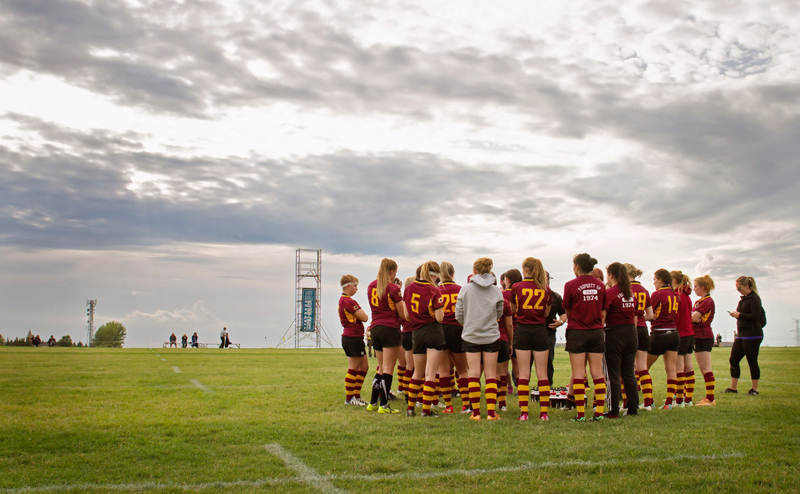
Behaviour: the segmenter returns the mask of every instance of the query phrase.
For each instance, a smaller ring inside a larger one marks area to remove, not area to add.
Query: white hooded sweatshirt
[[[463,326],[462,339],[472,344],[482,345],[494,343],[500,338],[498,322],[503,313],[503,297],[500,288],[495,285],[495,277],[491,274],[478,274],[472,276],[469,283],[461,289],[455,307],[455,318]]]

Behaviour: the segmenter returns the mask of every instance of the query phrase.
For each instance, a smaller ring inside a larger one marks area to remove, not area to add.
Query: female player
[[[441,262],[441,282],[439,288],[444,304],[443,308],[444,318],[442,323],[446,344],[446,348],[441,355],[441,365],[439,369],[440,385],[445,402],[443,413],[449,414],[454,412],[452,405],[452,384],[450,376],[451,372],[451,360],[455,365],[459,378],[458,387],[463,398],[461,403],[468,403],[467,359],[462,347],[463,343],[461,336],[463,328],[455,318],[455,307],[461,287],[453,281],[454,277],[454,266],[448,262]]]
[[[407,369],[407,362],[405,350],[402,347],[402,336],[403,324],[406,320],[405,314],[404,316],[400,318],[401,336],[401,348],[398,357],[397,367],[398,395],[404,395],[406,387],[405,373]],[[393,284],[397,285],[401,294],[403,291],[403,283],[398,277],[393,280]]]
[[[635,359],[638,346],[638,342],[636,325],[637,321],[637,302],[632,291],[627,269],[618,261],[607,266],[607,275],[609,288],[606,294],[605,308],[606,312],[606,337],[605,341],[606,349],[606,362],[611,383],[611,407],[607,418],[619,418],[619,405],[622,393],[620,382],[624,383],[626,389],[631,390],[626,406],[628,415],[636,415],[638,406],[638,393],[635,392],[637,384],[635,372]]]
[[[440,267],[435,261],[428,261],[419,267],[419,276],[405,290],[404,299],[407,303],[408,312],[412,331],[412,349],[415,368],[410,386],[410,395],[406,414],[409,418],[415,416],[415,407],[421,383],[423,387],[423,417],[430,417],[438,415],[431,409],[436,385],[434,381],[436,373],[440,366],[442,351],[447,347],[441,323],[444,317],[443,308],[443,299],[436,285],[440,275]]]
[[[647,357],[647,365],[648,371],[654,362],[662,355],[667,376],[667,398],[661,409],[668,410],[672,408],[673,396],[675,394],[677,381],[676,370],[680,340],[677,329],[677,315],[679,303],[679,299],[672,289],[672,278],[669,271],[665,269],[660,269],[655,272],[653,281],[655,290],[651,296],[654,318],[651,324],[650,347]]]
[[[638,345],[636,355],[635,371],[643,394],[643,402],[639,408],[649,411],[653,409],[652,381],[647,364],[647,356],[650,345],[650,337],[646,321],[653,321],[653,311],[649,292],[637,280],[644,272],[631,264],[624,264],[628,272],[632,291],[637,303],[637,331]],[[630,390],[625,387],[625,394],[638,392],[634,389]]]
[[[675,404],[680,407],[688,406],[692,403],[693,387],[686,388],[686,377],[689,373],[693,374],[692,355],[694,347],[694,331],[692,325],[692,302],[689,295],[692,291],[690,278],[679,270],[674,270],[670,272],[672,279],[672,287],[679,299],[677,318],[677,326],[680,342],[676,367],[677,385],[677,396]],[[689,390],[687,395],[684,390]]]
[[[376,374],[378,396],[373,395],[368,410],[378,408],[378,413],[385,414],[400,413],[388,405],[395,364],[402,349],[401,344],[400,321],[406,317],[402,295],[398,286],[392,282],[396,276],[398,267],[395,261],[385,258],[381,262],[377,277],[368,287],[368,294],[372,315],[372,327],[371,332],[380,374]],[[380,399],[380,408],[376,407]]]
[[[590,274],[597,263],[596,259],[585,253],[575,255],[573,262],[573,272],[577,277],[564,284],[563,307],[567,312],[566,349],[570,356],[572,390],[576,401],[577,415],[572,421],[584,422],[585,392],[584,380],[587,358],[595,389],[595,401],[597,405],[593,420],[603,420],[606,386],[603,370],[603,354],[605,350],[603,328],[605,297],[605,285]]]
[[[498,411],[506,411],[507,407],[506,398],[508,394],[509,386],[509,363],[513,350],[512,344],[514,340],[514,329],[513,312],[511,306],[503,291],[503,316],[498,320],[498,324],[500,335],[500,349],[498,353],[497,369],[498,383]]]
[[[715,287],[714,280],[708,275],[694,279],[694,291],[699,298],[694,304],[691,315],[694,334],[695,356],[698,365],[703,375],[706,387],[706,397],[698,403],[698,406],[712,406],[716,404],[715,397],[715,378],[712,370],[711,359],[711,352],[714,342],[714,336],[711,325],[715,315],[715,305],[713,299],[709,296]],[[692,389],[694,385],[694,371],[686,382]],[[691,393],[688,397],[689,401],[687,404],[691,404]]]
[[[497,384],[497,358],[500,347],[499,342],[500,336],[498,322],[503,313],[503,296],[501,290],[496,285],[496,278],[490,273],[494,263],[488,258],[480,258],[473,263],[473,275],[467,285],[462,289],[456,304],[456,318],[463,326],[462,336],[464,349],[467,355],[469,379],[469,391],[472,410],[471,420],[481,420],[480,409],[480,389],[481,363],[483,363],[485,378],[485,393],[487,408],[487,420],[500,420],[500,416],[496,414]]]
[[[401,321],[401,342],[403,349],[403,354],[405,355],[406,367],[404,375],[404,381],[405,399],[407,406],[409,401],[410,387],[415,368],[413,356],[413,348],[411,324],[409,320],[408,308],[406,305],[406,318]],[[406,287],[410,286],[416,278],[412,276],[407,278],[405,282]]]
[[[512,365],[511,373],[509,373],[509,367],[508,362],[503,365],[503,370],[499,373],[500,386],[503,390],[507,387],[507,394],[513,394],[512,380],[514,385],[518,385],[518,372],[519,366],[517,360],[515,351],[512,339],[511,343],[511,352],[509,361]],[[509,270],[505,273],[505,284],[501,285],[503,289],[503,295],[506,301],[510,304],[512,303],[513,295],[512,289],[515,284],[521,282],[523,278],[522,274],[519,269],[514,268]],[[517,321],[512,309],[512,316],[513,324],[512,331],[516,329]]]
[[[548,287],[545,271],[540,260],[529,256],[522,263],[523,280],[515,284],[512,290],[513,295],[511,305],[517,320],[517,327],[514,333],[514,346],[517,356],[518,366],[518,392],[520,411],[519,421],[528,421],[529,382],[531,375],[531,362],[535,365],[540,401],[540,420],[545,421],[549,420],[548,414],[550,390],[550,385],[547,373],[547,365],[549,353],[548,331],[544,321],[550,309],[552,297]]]
[[[760,378],[760,369],[758,363],[758,354],[763,338],[763,327],[766,323],[766,318],[757,289],[755,280],[751,277],[741,276],[736,281],[736,288],[742,295],[736,311],[730,312],[731,316],[737,319],[737,334],[735,338],[730,357],[731,383],[730,390],[737,393],[737,387],[740,374],[740,364],[742,357],[746,357],[751,373],[752,386],[748,393],[750,395],[758,395],[758,382]]]
[[[352,297],[358,290],[358,280],[355,276],[347,274],[341,277],[340,282],[342,293],[339,302],[338,312],[343,329],[342,338],[342,346],[348,359],[348,368],[345,380],[346,394],[345,405],[367,406],[360,396],[361,387],[368,368],[368,361],[364,339],[364,322],[368,321],[368,316],[360,306]]]

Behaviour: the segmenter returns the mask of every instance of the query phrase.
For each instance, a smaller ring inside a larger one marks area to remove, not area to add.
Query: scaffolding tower
[[[315,348],[320,348],[323,341],[333,348],[332,339],[324,328],[321,317],[321,283],[322,249],[296,249],[295,303],[295,317],[293,325],[287,330],[278,346],[288,343],[290,335],[295,348],[308,347],[310,342]]]
[[[88,337],[87,346],[93,346],[94,330],[95,332],[94,323],[94,316],[95,308],[97,304],[97,299],[93,300],[87,300],[86,304],[87,306],[87,313],[88,319],[87,323]]]

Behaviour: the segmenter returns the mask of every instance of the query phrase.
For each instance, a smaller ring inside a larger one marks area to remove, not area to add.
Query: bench
[[[198,348],[207,348],[212,347],[210,348],[218,347],[218,343],[208,343],[198,342]],[[162,347],[163,348],[169,348],[170,344],[170,341],[164,341]],[[230,347],[240,348],[240,344],[230,343],[229,346]],[[192,348],[190,341],[186,348]],[[177,342],[178,348],[182,348],[181,344]]]

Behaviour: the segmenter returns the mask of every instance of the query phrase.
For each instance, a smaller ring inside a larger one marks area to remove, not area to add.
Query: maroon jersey
[[[423,326],[437,322],[435,318],[435,311],[443,307],[444,303],[442,296],[437,287],[425,281],[417,279],[405,289],[404,295],[409,315],[411,326],[411,330],[413,331]]]
[[[690,297],[687,291],[682,290],[676,293],[679,299],[678,311],[676,320],[678,332],[681,337],[691,336],[694,335],[691,319],[692,309],[691,311],[692,303]]]
[[[568,324],[567,329],[578,329],[583,330],[603,328],[602,311],[605,305],[605,287],[601,281],[590,275],[582,275],[566,283],[564,288],[563,303],[563,308],[569,312]]]
[[[637,303],[635,295],[632,291],[632,297],[626,299],[617,285],[607,290],[606,295],[605,307],[606,313],[606,326],[609,327],[617,325],[632,325],[637,314]]]
[[[513,302],[516,306],[516,318],[518,324],[540,325],[545,323],[547,312],[547,308],[552,302],[552,296],[549,287],[540,288],[533,279],[527,278],[515,284],[511,289]]]
[[[514,296],[512,289],[510,289],[502,292],[505,301],[509,303],[509,308]],[[516,330],[517,322],[516,314],[512,312],[512,319],[514,330]]]
[[[706,296],[696,301],[691,312],[699,312],[701,316],[700,320],[692,324],[694,334],[696,338],[715,338],[711,328],[711,324],[714,318],[715,312],[715,304],[712,298],[708,294]]]
[[[507,299],[504,298],[503,305],[503,314],[498,321],[500,334],[500,340],[503,341],[510,342],[509,338],[508,329],[506,325],[505,318],[513,315],[512,311],[511,306]]]
[[[393,283],[388,283],[385,291],[383,297],[379,297],[377,285],[377,279],[368,286],[368,295],[372,318],[372,322],[370,327],[380,325],[392,328],[400,328],[400,319],[395,305],[403,300],[399,287]]]
[[[655,319],[651,323],[651,331],[677,329],[677,316],[679,304],[679,298],[674,292],[671,287],[663,287],[654,291],[651,296],[651,300]]]
[[[401,323],[401,333],[407,333],[412,331],[411,326],[411,322],[406,320],[402,320]]]
[[[637,323],[637,327],[648,327],[644,315],[647,307],[652,307],[650,296],[649,292],[638,282],[631,282],[631,289],[637,304],[637,314],[638,318]]]
[[[338,310],[341,323],[344,329],[342,336],[355,337],[363,337],[365,333],[363,322],[359,320],[355,317],[355,313],[361,308],[357,302],[349,296],[343,295],[340,297]]]
[[[443,306],[444,317],[442,324],[461,326],[455,318],[455,307],[459,293],[462,287],[454,282],[442,282],[438,288],[440,293],[441,293],[444,305]]]

